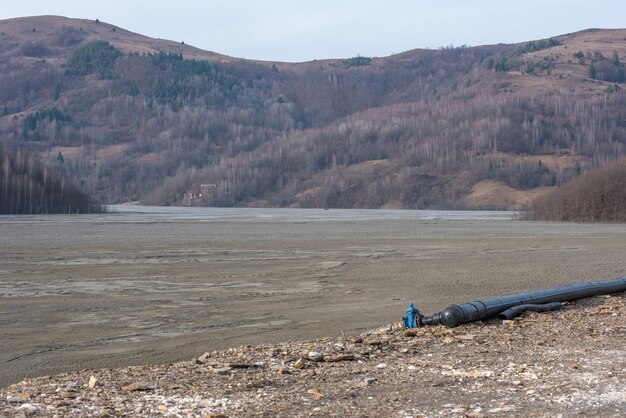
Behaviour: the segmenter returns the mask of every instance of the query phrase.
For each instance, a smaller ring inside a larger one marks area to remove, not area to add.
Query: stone
[[[145,382],[137,382],[124,386],[121,388],[123,391],[127,391],[131,392],[136,391],[150,391],[156,389],[156,385],[155,383]]]
[[[371,378],[366,378],[361,382],[359,386],[364,387],[372,385],[378,382],[378,380],[377,378],[369,377]]]
[[[211,354],[207,352],[206,352],[200,356],[196,359],[200,364],[207,362],[211,357]]]
[[[29,403],[25,403],[23,404],[17,408],[17,410],[27,415],[35,414],[35,413],[39,411],[39,407],[35,405]]]
[[[99,381],[92,375],[89,380],[88,385],[88,386],[90,389],[94,389],[95,387],[99,385]]]
[[[417,329],[413,328],[409,329],[404,330],[403,335],[405,337],[413,337],[417,336]]]
[[[352,354],[339,354],[341,355],[328,356],[324,356],[323,359],[324,362],[336,362],[349,361],[353,361],[356,357]]]
[[[308,359],[314,361],[322,361],[324,357],[323,353],[315,351],[310,351],[308,354]]]
[[[305,363],[303,358],[300,358],[295,362],[294,367],[297,369],[304,369],[305,367]]]
[[[234,369],[238,369],[257,368],[262,366],[258,364],[247,363],[243,363],[233,362],[231,363],[225,363],[224,362],[223,367],[229,367]]]
[[[324,396],[316,389],[311,389],[307,392],[310,394],[315,398],[318,399],[322,398]]]
[[[18,396],[12,395],[14,396],[7,396],[7,403],[11,403],[14,404],[18,403],[22,403],[26,400]]]
[[[229,367],[212,367],[210,369],[212,373],[220,375],[226,375],[230,374],[232,369]]]
[[[368,338],[368,339],[363,340],[364,344],[372,346],[380,346],[382,345],[382,341],[380,339],[374,338]]]

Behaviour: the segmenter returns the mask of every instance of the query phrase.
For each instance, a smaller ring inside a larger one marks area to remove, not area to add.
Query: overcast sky
[[[498,0],[262,0],[150,0],[114,0],[100,1],[70,0],[0,0],[0,19],[49,14],[80,18],[97,19],[147,36],[181,41],[205,49],[237,57],[282,61],[299,61],[357,56],[384,56],[416,48],[434,48],[450,45],[476,45],[527,41],[592,28],[617,28],[626,26],[626,0],[528,0],[520,1]]]

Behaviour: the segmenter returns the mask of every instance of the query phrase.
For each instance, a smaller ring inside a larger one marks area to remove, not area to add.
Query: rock
[[[318,399],[322,398],[324,396],[316,389],[311,389],[307,392],[310,394],[315,398]]]
[[[376,378],[365,378],[359,385],[360,387],[364,387],[372,385],[378,382],[378,379]]]
[[[284,368],[279,368],[277,371],[277,373],[282,375],[286,375],[293,374],[288,369]]]
[[[297,369],[301,369],[305,368],[305,363],[303,358],[300,358],[295,362],[294,367]]]
[[[216,374],[221,375],[226,375],[230,374],[232,369],[229,367],[212,367],[209,369],[212,373]]]
[[[363,341],[365,345],[366,344],[372,346],[376,346],[378,347],[382,345],[382,341],[380,339],[374,338],[368,338]]]
[[[35,413],[39,411],[39,407],[35,405],[29,403],[25,403],[23,404],[17,408],[17,410],[27,415],[35,414]]]
[[[65,388],[67,392],[77,392],[80,385],[78,381],[71,381],[66,384]]]
[[[88,385],[88,386],[90,389],[94,389],[95,387],[99,385],[99,381],[92,375],[89,380]]]
[[[322,361],[324,357],[323,353],[315,351],[310,351],[308,354],[308,359],[314,361],[319,362],[317,361]]]
[[[9,395],[6,397],[7,403],[11,403],[16,404],[22,403],[30,399],[31,395],[27,393],[18,393],[13,395]]]
[[[323,359],[324,362],[334,362],[349,361],[353,361],[356,357],[352,354],[339,354],[341,355],[328,356],[324,356]]]
[[[229,367],[233,369],[238,369],[257,368],[262,366],[258,364],[246,363],[241,363],[233,362],[231,363],[225,363],[224,362],[223,367]]]
[[[153,390],[157,387],[155,383],[145,382],[135,382],[137,383],[132,383],[128,385],[121,388],[123,391],[127,391],[131,392],[136,391],[149,391]]]
[[[18,403],[22,403],[26,400],[18,396],[12,395],[14,396],[7,396],[7,403],[17,404]]]
[[[408,329],[404,330],[403,335],[405,337],[413,337],[417,336],[417,329],[413,328]]]
[[[206,352],[200,356],[195,360],[201,364],[202,364],[206,362],[210,359],[211,356],[210,353]]]
[[[379,363],[376,367],[376,368],[381,369],[383,369],[387,367],[387,364],[383,363]]]

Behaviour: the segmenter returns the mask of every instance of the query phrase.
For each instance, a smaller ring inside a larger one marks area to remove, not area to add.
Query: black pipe
[[[550,302],[552,303],[540,304],[525,304],[512,307],[501,312],[497,316],[498,319],[506,320],[510,320],[518,316],[527,311],[542,312],[556,310],[562,306],[560,302]]]
[[[554,302],[564,302],[597,295],[614,293],[626,291],[626,277],[617,279],[573,284],[560,287],[487,299],[460,305],[451,306],[430,316],[423,317],[420,322],[421,325],[433,325],[442,324],[452,328],[461,324],[493,317],[505,310],[515,306],[526,304],[544,304]]]

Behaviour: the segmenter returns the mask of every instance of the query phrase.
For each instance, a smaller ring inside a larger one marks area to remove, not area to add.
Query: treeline
[[[13,148],[6,145],[0,146],[0,214],[63,214],[100,212],[104,210],[102,206],[91,199],[73,184],[62,171],[41,163],[34,155],[19,148]]]
[[[534,200],[526,215],[527,219],[536,220],[587,222],[626,222],[626,158],[606,166],[586,173],[565,184],[553,191]]]
[[[494,68],[496,72],[502,72],[520,69],[525,65],[528,69],[529,65],[534,67],[535,64],[531,62],[526,62],[521,59],[522,55],[531,52],[539,51],[560,45],[559,41],[552,38],[542,40],[529,42],[522,46],[511,50],[501,55],[499,59],[495,64]],[[494,64],[493,59],[489,64],[490,69]]]

